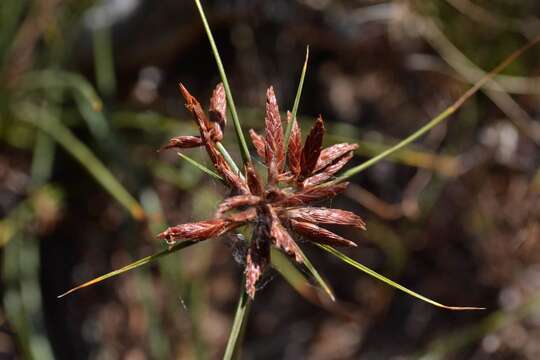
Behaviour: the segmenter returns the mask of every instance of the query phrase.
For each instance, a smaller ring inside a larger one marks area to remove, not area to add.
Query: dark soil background
[[[234,314],[243,270],[232,255],[228,239],[209,240],[58,300],[56,296],[79,284],[166,248],[153,236],[170,225],[210,217],[226,189],[179,159],[174,152],[156,152],[171,136],[196,133],[176,86],[180,80],[206,105],[219,74],[193,1],[107,0],[1,0],[0,9],[0,236],[1,256],[0,358],[43,359],[211,359],[222,357]],[[394,289],[305,243],[302,247],[333,288],[339,301],[333,304],[308,284],[300,295],[276,272],[268,273],[268,282],[257,294],[246,329],[242,355],[246,359],[540,359],[540,67],[538,46],[516,61],[499,77],[467,102],[457,113],[409,148],[355,176],[347,192],[332,202],[337,207],[355,211],[365,218],[369,231],[342,233],[360,245],[344,253],[405,286],[447,305],[487,307],[484,311],[454,312],[437,308]],[[320,113],[328,123],[328,142],[357,142],[361,147],[352,163],[358,164],[415,131],[457,99],[471,84],[522,45],[540,35],[540,3],[536,1],[478,0],[394,1],[360,0],[244,1],[221,0],[203,2],[229,78],[244,129],[262,127],[265,89],[273,84],[282,111],[292,108],[306,46],[310,46],[309,66],[299,111],[303,127],[308,128]],[[224,144],[240,159],[230,123]],[[148,221],[138,221],[130,196],[144,208]],[[206,163],[203,150],[190,150],[188,154]],[[121,187],[109,187],[114,177]]]

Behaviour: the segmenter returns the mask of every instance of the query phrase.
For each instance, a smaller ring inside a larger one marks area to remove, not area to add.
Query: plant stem
[[[306,46],[306,52],[305,59],[300,78],[295,98],[291,115],[291,121],[288,123],[285,134],[285,143],[284,147],[286,153],[287,151],[293,124],[296,119],[298,109],[306,73],[309,56],[309,46]]]
[[[443,121],[458,110],[463,104],[467,100],[495,76],[526,51],[535,45],[540,42],[540,35],[538,37],[514,52],[490,72],[483,77],[470,88],[449,107],[429,122],[414,133],[397,144],[384,151],[378,155],[361,164],[346,171],[340,176],[329,183],[334,183],[341,182],[359,173],[395,152],[408,145],[413,142]]]
[[[232,328],[229,337],[223,359],[226,360],[234,359],[239,345],[239,341],[241,341],[243,330],[247,321],[247,317],[251,306],[251,300],[247,294],[244,282],[242,282],[241,288],[241,292],[239,300],[237,306]]]
[[[214,55],[221,79],[223,83],[226,94],[227,102],[232,118],[243,161],[245,163],[251,162],[251,158],[238,116],[234,101],[223,65],[212,33],[200,0],[194,0],[198,10],[210,44],[213,55]]]

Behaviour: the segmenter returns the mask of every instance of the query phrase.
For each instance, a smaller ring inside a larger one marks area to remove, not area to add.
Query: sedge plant
[[[208,114],[184,85],[180,83],[180,91],[200,133],[195,135],[180,135],[169,140],[163,149],[176,149],[180,157],[209,176],[224,183],[228,191],[212,219],[172,226],[156,236],[168,245],[164,250],[78,286],[61,295],[61,297],[125,272],[208,239],[226,236],[241,244],[240,248],[246,249],[241,256],[244,267],[241,292],[229,338],[224,354],[224,359],[232,359],[239,353],[243,332],[249,312],[251,302],[255,299],[261,277],[269,268],[287,261],[306,268],[330,299],[335,300],[332,290],[296,242],[300,238],[307,240],[337,259],[389,285],[431,305],[450,310],[478,310],[484,308],[448,306],[423,296],[387,278],[340,252],[336,247],[349,247],[357,244],[326,229],[327,224],[349,226],[363,232],[369,226],[357,215],[349,211],[318,206],[321,201],[338,195],[346,189],[349,179],[410,144],[447,119],[469,98],[525,51],[540,42],[540,37],[514,52],[498,66],[481,79],[450,106],[411,135],[365,162],[338,174],[351,159],[358,145],[347,143],[334,144],[323,149],[322,144],[325,129],[322,117],[318,117],[304,142],[296,119],[309,57],[308,47],[292,111],[287,113],[286,119],[282,119],[272,85],[267,90],[264,135],[251,130],[249,134],[256,156],[264,166],[264,172],[257,171],[239,118],[223,64],[200,0],[195,0],[221,79],[212,94]],[[227,119],[230,115],[242,158],[242,165],[236,163],[221,142],[226,133]],[[212,170],[188,156],[185,151],[194,148],[204,148],[213,166]]]

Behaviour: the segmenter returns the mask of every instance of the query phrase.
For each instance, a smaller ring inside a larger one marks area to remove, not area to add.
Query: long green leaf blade
[[[332,290],[328,284],[325,281],[311,262],[298,246],[298,250],[301,254],[303,258],[304,262],[304,264],[308,270],[312,275],[316,281],[330,298],[333,301],[335,301],[335,295],[334,295]]]
[[[432,305],[442,308],[452,310],[482,310],[486,308],[480,307],[465,307],[449,306],[439,303],[413,291],[391,280],[363,265],[350,258],[332,247],[328,245],[320,244],[315,244],[324,250],[335,256],[342,261],[356,268],[381,281],[391,286],[408,294]]]
[[[195,0],[195,3],[199,12],[205,30],[216,62],[225,91],[228,105],[232,118],[236,134],[244,163],[248,163],[251,162],[251,158],[239,119],[234,101],[224,67],[211,30],[201,3],[200,0]]]
[[[186,155],[180,152],[176,153],[184,160],[194,167],[211,176],[216,179],[219,180],[223,181],[223,179],[220,175],[216,173],[197,161]]]
[[[188,241],[184,241],[175,245],[168,249],[163,250],[155,254],[145,257],[134,262],[121,268],[108,273],[91,280],[73,288],[57,297],[60,298],[79,290],[96,284],[110,278],[121,274],[134,269],[151,262],[161,257],[183,249],[192,245],[193,245],[199,242],[194,240],[190,240]]]
[[[291,121],[288,123],[285,134],[285,146],[284,144],[285,151],[287,151],[293,124],[296,118],[300,100],[307,68],[309,57],[309,46],[306,46],[306,52],[305,59],[302,70],[298,86],[291,114]]]
[[[140,220],[144,219],[144,211],[140,205],[125,188],[104,165],[85,144],[80,141],[70,130],[45,110],[26,103],[13,106],[15,107],[19,119],[32,125],[44,132],[56,141],[82,165],[106,191],[107,191],[123,206],[128,210],[135,219]],[[33,114],[40,113],[41,115],[39,121]]]
[[[223,358],[224,360],[228,360],[235,359],[241,342],[244,329],[247,322],[247,319],[251,305],[251,300],[248,295],[245,289],[245,285],[244,280],[241,285],[241,292],[234,318],[232,327],[229,336],[226,348]]]

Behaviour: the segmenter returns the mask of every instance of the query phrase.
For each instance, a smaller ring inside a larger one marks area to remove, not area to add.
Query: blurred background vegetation
[[[31,359],[211,359],[221,357],[232,321],[242,269],[234,260],[227,241],[211,240],[164,258],[150,265],[62,299],[56,297],[69,288],[164,248],[153,236],[168,225],[209,217],[223,194],[223,188],[171,152],[155,153],[171,136],[195,132],[176,89],[179,80],[204,102],[220,78],[192,1],[108,0],[1,0],[0,5],[0,229],[1,264],[0,357]],[[333,286],[339,300],[332,306],[304,283],[297,284],[297,291],[277,275],[257,295],[246,331],[244,357],[250,359],[355,359],[417,358],[428,359],[540,359],[540,49],[536,48],[511,65],[503,76],[465,104],[455,116],[413,146],[357,176],[338,206],[362,213],[368,224],[368,232],[345,234],[361,244],[346,254],[411,288],[446,304],[487,306],[486,312],[445,312],[402,294],[305,245],[312,261]],[[355,162],[361,162],[414,131],[458,97],[473,82],[524,43],[540,34],[540,2],[533,0],[386,0],[354,0],[242,1],[220,0],[204,2],[245,127],[262,128],[265,88],[274,84],[282,110],[291,109],[306,44],[311,46],[310,63],[299,113],[306,128],[320,112],[329,123],[329,142],[344,141],[360,143]],[[189,155],[206,162],[203,151],[193,150]]]

